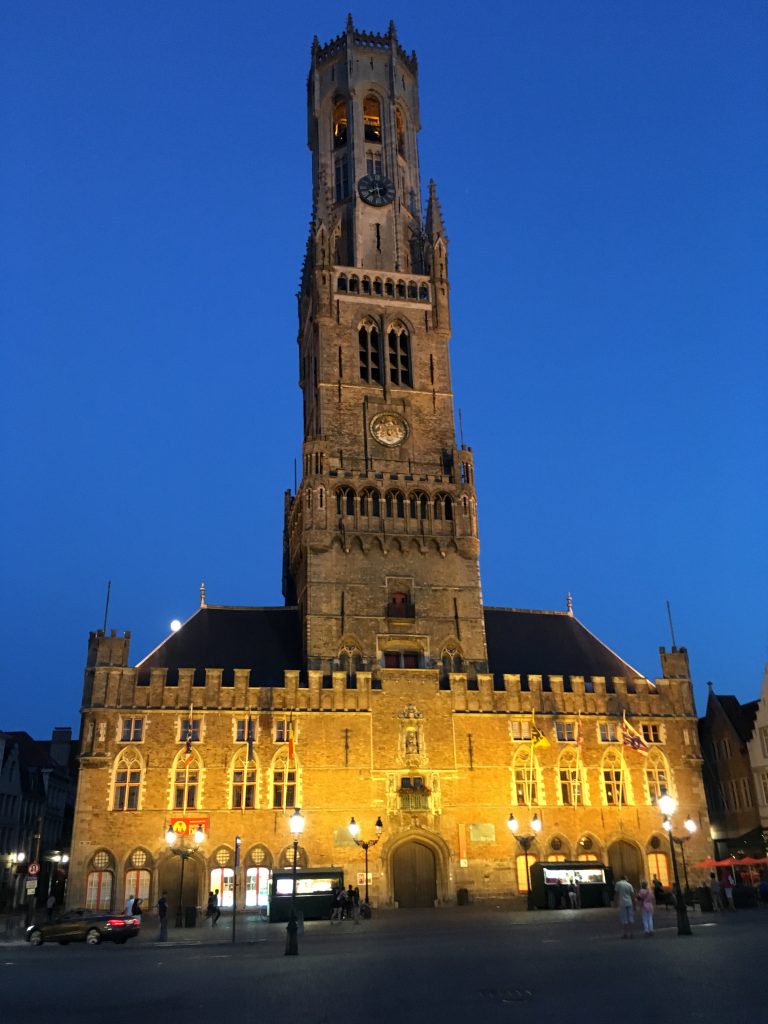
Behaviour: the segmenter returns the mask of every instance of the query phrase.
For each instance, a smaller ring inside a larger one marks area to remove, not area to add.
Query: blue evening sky
[[[471,6],[393,0],[354,8],[357,26],[382,33],[393,18],[403,47],[418,53],[422,103],[421,172],[436,180],[450,240],[454,386],[466,441],[475,451],[486,604],[562,610],[570,590],[578,619],[640,671],[658,676],[658,646],[671,644],[665,601],[671,601],[677,642],[690,650],[699,711],[705,707],[706,681],[744,700],[756,698],[768,652],[766,321],[768,230],[768,6],[760,0],[520,0]],[[311,208],[305,89],[312,36],[326,42],[344,30],[347,6],[295,0],[273,5],[243,0],[34,0],[5,3],[0,12],[0,168],[3,493],[2,728],[22,728],[43,737],[54,724],[77,724],[88,631],[102,626],[107,580],[113,581],[109,628],[133,631],[133,664],[165,637],[170,619],[192,614],[204,578],[210,604],[280,605],[282,507],[302,447],[295,297]]]

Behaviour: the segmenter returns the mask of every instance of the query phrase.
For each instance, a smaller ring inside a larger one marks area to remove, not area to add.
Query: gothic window
[[[199,757],[196,753],[187,756],[183,751],[177,756],[176,764],[173,774],[173,808],[184,811],[200,807],[200,785],[201,763]]]
[[[114,876],[113,871],[114,863],[112,855],[106,849],[100,849],[93,856],[86,881],[86,908],[92,910],[111,910],[113,882]]]
[[[663,794],[670,791],[670,783],[669,774],[664,756],[657,750],[652,750],[647,757],[645,769],[645,775],[648,793],[649,803],[655,804]]]
[[[399,155],[405,158],[405,122],[403,114],[400,108],[398,107],[395,113],[396,122],[397,150]]]
[[[277,808],[292,808],[296,806],[296,779],[297,773],[295,767],[291,767],[287,756],[283,754],[277,756],[273,762],[272,777],[272,807]]]
[[[355,496],[354,492],[351,488],[343,487],[336,492],[337,506],[337,514],[350,516],[354,515],[354,502]]]
[[[411,495],[409,499],[409,511],[411,519],[428,519],[428,511],[429,501],[426,494],[420,492]]]
[[[528,891],[528,875],[531,867],[537,860],[536,855],[529,853],[516,855],[516,864],[518,887],[518,892],[525,895]]]
[[[360,515],[367,517],[380,517],[380,498],[379,493],[375,490],[370,488],[364,490],[361,495],[360,502]]]
[[[396,287],[397,298],[406,298],[406,287],[404,281],[398,281]]]
[[[366,320],[361,325],[358,332],[359,344],[359,357],[360,379],[369,383],[381,383],[381,368],[379,332],[375,324],[371,320]]]
[[[365,142],[381,144],[382,139],[381,110],[379,99],[375,96],[370,94],[365,97],[363,105],[364,137]]]
[[[665,853],[651,852],[648,855],[648,876],[652,879],[655,875],[665,888],[670,885],[670,872],[668,856]]]
[[[381,278],[375,278],[373,284],[373,290],[374,294],[378,295],[382,295],[383,289],[383,284]]]
[[[366,168],[368,175],[382,175],[382,167],[381,152],[370,150],[366,152]]]
[[[390,380],[393,384],[411,387],[412,385],[409,334],[405,327],[400,324],[393,324],[388,333],[389,370]]]
[[[362,282],[362,290],[363,294],[371,295],[371,280],[367,277],[363,277]]]
[[[435,520],[440,520],[444,519],[450,522],[453,518],[453,505],[451,497],[443,494],[438,494],[434,500],[434,516]]]
[[[353,275],[349,281],[349,293],[359,293],[359,281],[358,277]]]
[[[402,492],[398,491],[389,491],[385,497],[385,513],[388,518],[399,518],[401,519],[405,517],[405,498]]]
[[[441,658],[442,667],[445,673],[457,673],[463,671],[463,660],[460,654],[456,650],[450,649],[444,651]]]
[[[611,806],[621,806],[627,804],[626,781],[624,777],[622,762],[618,754],[614,752],[607,752],[603,760],[602,772],[603,788],[605,803]]]
[[[349,180],[348,165],[346,157],[337,157],[334,167],[335,194],[336,202],[341,201],[349,197]]]
[[[416,284],[413,282],[409,282],[407,288],[407,294],[409,299],[416,299],[418,294]]]
[[[529,747],[524,747],[518,751],[515,757],[513,773],[514,779],[514,799],[517,804],[530,806],[538,803],[537,784],[537,769],[536,760]]]
[[[346,101],[343,99],[337,99],[334,105],[333,118],[333,134],[334,148],[337,149],[346,145],[347,140],[348,122]]]
[[[115,764],[113,799],[113,810],[122,811],[134,811],[139,809],[139,802],[142,773],[142,766],[139,757],[131,751],[125,751],[120,756]]]
[[[256,807],[257,779],[257,768],[248,758],[247,747],[235,757],[232,768],[231,808],[236,809],[249,809]]]
[[[126,905],[128,900],[131,896],[141,899],[146,907],[148,907],[150,890],[151,874],[149,870],[145,869],[128,869],[125,874],[124,895],[124,905]]]
[[[566,806],[575,806],[583,804],[583,796],[581,780],[581,769],[579,765],[576,751],[570,750],[564,752],[559,761],[558,774],[559,791],[561,803]]]
[[[429,293],[428,289],[426,285],[421,285],[419,288],[419,300],[423,301],[427,301],[429,298]]]
[[[337,290],[341,292],[347,292],[348,288],[347,279],[346,275],[342,273],[339,276],[337,282]]]
[[[390,297],[394,297],[394,282],[390,279],[386,279],[384,287],[386,296]]]

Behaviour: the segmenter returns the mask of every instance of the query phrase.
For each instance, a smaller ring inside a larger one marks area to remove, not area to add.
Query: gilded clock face
[[[380,174],[370,174],[361,178],[358,183],[358,191],[361,198],[370,205],[381,206],[391,203],[395,196],[394,185],[391,180]]]
[[[377,442],[388,447],[394,447],[403,443],[409,435],[409,429],[407,421],[397,413],[380,413],[373,418],[370,424],[370,433]]]

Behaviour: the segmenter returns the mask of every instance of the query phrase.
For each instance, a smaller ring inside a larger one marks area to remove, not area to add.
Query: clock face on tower
[[[403,417],[393,413],[380,413],[374,417],[370,424],[370,432],[373,438],[381,444],[390,447],[398,446],[405,441],[409,433],[408,423]]]
[[[370,174],[361,178],[358,183],[358,192],[363,201],[371,205],[378,206],[386,205],[392,202],[395,196],[394,185],[391,180],[380,174]]]

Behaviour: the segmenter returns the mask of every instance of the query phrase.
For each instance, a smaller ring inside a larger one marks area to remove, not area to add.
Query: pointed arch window
[[[391,491],[386,494],[385,501],[385,510],[387,518],[405,518],[405,498],[402,492],[398,491]]]
[[[453,504],[452,499],[449,495],[439,494],[434,498],[434,516],[435,520],[442,520],[451,521],[453,518]]]
[[[378,492],[371,488],[367,488],[361,493],[360,504],[360,515],[367,517],[374,517],[376,518],[380,516],[380,497]]]
[[[115,765],[112,809],[118,811],[134,811],[139,809],[140,794],[142,777],[142,763],[137,753],[127,750],[120,755]]]
[[[334,148],[337,149],[344,147],[347,142],[348,126],[347,103],[343,98],[338,98],[334,104],[333,117],[333,140]]]
[[[376,96],[370,94],[364,98],[363,107],[364,133],[364,142],[381,144],[382,139],[381,106],[379,100]]]
[[[245,748],[235,756],[232,767],[231,792],[231,808],[236,809],[251,809],[256,807],[257,789],[257,767],[252,759],[248,759],[248,748]]]
[[[411,519],[419,519],[426,520],[428,516],[429,501],[426,494],[418,492],[411,495],[409,499],[409,511]]]
[[[358,334],[359,342],[359,359],[360,379],[368,383],[381,383],[381,361],[379,332],[373,321],[367,320],[359,328]]]
[[[616,752],[607,752],[603,759],[602,772],[603,787],[605,803],[611,806],[621,806],[628,804],[626,780],[622,760]]]
[[[568,750],[563,752],[559,762],[558,773],[558,779],[560,802],[566,806],[583,806],[582,768],[575,750]]]
[[[337,504],[337,514],[350,516],[354,515],[355,493],[351,488],[343,487],[336,492]]]
[[[382,167],[381,150],[368,150],[366,153],[366,168],[368,175],[382,175]]]
[[[513,774],[514,780],[514,799],[517,804],[531,806],[538,803],[537,768],[536,758],[529,747],[524,747],[518,751],[515,757]]]
[[[401,324],[393,324],[388,333],[389,380],[395,385],[412,387],[412,380],[409,331]]]
[[[272,807],[277,808],[292,808],[296,806],[297,784],[297,774],[295,758],[292,763],[288,757],[287,750],[274,758],[272,769]]]
[[[349,187],[349,179],[348,164],[346,156],[340,156],[336,158],[334,166],[334,174],[335,196],[337,203],[348,198],[350,194]]]
[[[174,771],[173,798],[173,807],[184,811],[200,807],[200,792],[201,762],[198,753],[186,754],[183,750],[177,757]]]
[[[670,791],[670,778],[666,760],[661,752],[657,750],[651,750],[647,758],[645,769],[645,775],[649,804],[656,804],[660,797]]]

